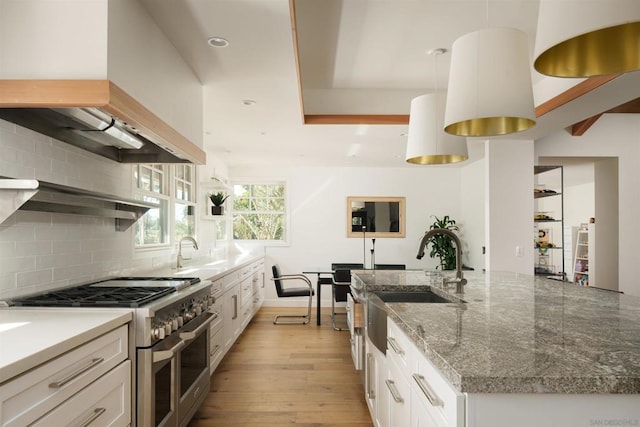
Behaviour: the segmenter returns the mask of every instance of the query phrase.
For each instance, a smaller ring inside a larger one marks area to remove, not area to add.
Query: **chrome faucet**
[[[176,267],[178,269],[182,268],[182,261],[190,258],[183,258],[181,253],[182,245],[183,241],[187,240],[192,242],[193,244],[193,248],[196,250],[200,249],[198,247],[197,241],[192,237],[190,236],[186,236],[182,238],[181,238],[178,245],[178,251]]]
[[[463,293],[463,287],[468,281],[463,277],[462,268],[461,242],[458,236],[450,230],[441,228],[436,228],[427,231],[421,241],[416,259],[422,259],[424,255],[424,251],[430,238],[435,235],[445,235],[449,237],[454,241],[456,248],[456,278],[449,280],[445,279],[443,284],[456,283],[456,293],[460,294]]]

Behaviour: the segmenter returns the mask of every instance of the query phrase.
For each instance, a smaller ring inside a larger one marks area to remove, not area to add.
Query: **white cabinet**
[[[409,426],[411,417],[411,390],[406,370],[400,367],[397,360],[392,352],[390,358],[390,351],[388,348],[387,353],[387,375],[384,381],[385,393],[385,399],[381,402],[389,407],[387,411],[386,409],[382,412],[388,413],[388,423],[382,424],[383,418],[380,424],[389,427],[396,426]]]
[[[385,355],[374,346],[368,337],[366,337],[365,346],[365,396],[373,422],[376,427],[389,426],[388,390],[385,384],[387,377],[387,367]]]
[[[213,372],[222,359],[224,352],[223,312],[222,287],[222,280],[218,280],[213,283],[212,294],[214,295],[215,301],[209,310],[213,315],[215,317],[210,326],[209,332],[210,344],[210,372]]]
[[[225,353],[229,350],[241,332],[242,321],[240,299],[240,284],[238,283],[225,293],[223,297],[223,322],[224,344]]]
[[[130,385],[131,377],[131,364],[128,360],[109,372],[37,421],[32,425],[45,427],[66,425],[79,426],[90,426],[94,427],[128,425],[131,419],[131,389]]]
[[[124,421],[123,426],[130,422],[131,414],[131,369],[129,363],[122,367],[124,361],[128,360],[128,326],[124,325],[74,349],[0,386],[0,425],[8,427],[26,425],[34,422],[50,411],[57,408],[68,399],[73,398],[77,404],[65,404],[63,412],[68,414],[67,421],[73,416],[81,417],[96,404],[95,409],[104,408],[110,412],[105,418],[114,416]],[[112,375],[115,379],[102,381],[112,381],[121,385],[116,385],[109,391],[99,385],[97,394],[87,394],[85,387],[95,383],[105,374],[117,367],[118,371]],[[110,404],[112,390],[122,402],[122,407]],[[61,425],[55,423],[47,425]]]
[[[388,323],[388,338],[387,361],[388,368],[387,385],[391,397],[388,402],[390,426],[398,425],[417,427],[465,427],[465,396],[457,391],[442,375],[438,370],[420,351],[404,332],[389,318]]]
[[[264,298],[264,261],[260,259],[238,270],[233,271],[213,281],[212,294],[216,301],[209,310],[215,315],[219,315],[219,320],[214,320],[209,328],[210,340],[210,370],[212,374],[224,356],[262,305]]]

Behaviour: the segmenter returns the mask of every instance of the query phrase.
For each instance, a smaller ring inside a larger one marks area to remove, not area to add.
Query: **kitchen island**
[[[456,392],[466,395],[467,418],[478,415],[479,402],[491,402],[494,409],[501,406],[497,403],[506,397],[514,408],[529,408],[532,412],[549,409],[549,401],[579,412],[582,405],[590,406],[592,411],[584,421],[588,423],[610,420],[615,415],[640,426],[640,298],[543,278],[506,272],[464,272],[468,282],[462,295],[455,295],[452,290],[433,285],[423,271],[364,271],[354,271],[356,285],[362,285],[368,294],[386,290],[424,290],[427,286],[435,292],[454,300],[458,297],[463,301],[448,303],[385,303],[389,319],[396,324],[423,356],[435,366]],[[599,416],[601,403],[618,412]],[[564,425],[559,414],[558,425]],[[522,401],[512,400],[519,395]],[[486,425],[481,423],[467,425]]]

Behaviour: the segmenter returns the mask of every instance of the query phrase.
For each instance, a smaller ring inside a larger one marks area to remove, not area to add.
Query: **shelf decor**
[[[223,205],[229,196],[222,192],[217,192],[215,193],[209,194],[209,198],[213,205],[211,208],[212,215],[224,215],[224,207]]]

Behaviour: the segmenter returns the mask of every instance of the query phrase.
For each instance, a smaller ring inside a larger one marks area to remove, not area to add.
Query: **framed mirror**
[[[398,238],[405,237],[405,197],[347,197],[347,237],[363,237],[363,229],[366,237],[377,238],[377,237]]]

